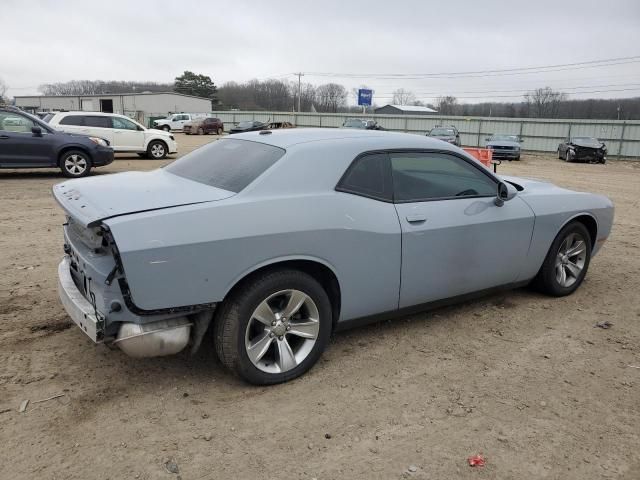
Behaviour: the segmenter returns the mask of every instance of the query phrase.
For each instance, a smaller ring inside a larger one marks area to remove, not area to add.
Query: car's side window
[[[84,117],[81,115],[68,115],[61,119],[59,123],[60,125],[77,126],[84,126]]]
[[[354,161],[344,174],[336,189],[345,192],[385,201],[391,201],[392,197],[392,188],[390,174],[388,164],[388,155],[385,153],[372,153],[361,156]]]
[[[10,112],[0,112],[0,130],[17,133],[31,133],[32,127],[37,126],[33,121],[21,115]]]
[[[101,116],[85,116],[84,121],[85,126],[91,127],[104,128],[112,128],[111,121],[109,117]]]
[[[113,127],[114,129],[137,130],[137,126],[132,122],[126,119],[117,117],[112,117]]]
[[[466,161],[452,154],[433,152],[390,152],[393,181],[394,201],[399,202],[414,202],[438,199],[456,198],[474,196],[496,196],[497,183],[494,179]]]

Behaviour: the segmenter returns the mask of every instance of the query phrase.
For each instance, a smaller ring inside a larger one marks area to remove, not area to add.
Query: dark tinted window
[[[453,155],[438,153],[423,153],[407,152],[405,153],[390,153],[394,191],[394,200],[402,202],[427,200],[437,198],[447,198],[469,196],[496,196],[497,183],[480,169]]]
[[[84,120],[85,126],[103,128],[111,128],[111,121],[110,117],[100,116],[85,116]]]
[[[370,154],[359,158],[352,164],[345,174],[338,187],[338,190],[363,195],[369,197],[385,200],[391,200],[391,187],[388,172],[388,159],[387,154]]]
[[[84,117],[80,115],[68,115],[70,116],[66,116],[60,120],[59,124],[63,125],[80,126],[84,126]]]
[[[258,177],[284,155],[285,150],[269,145],[248,141],[224,139],[212,143],[193,151],[166,167],[169,172],[185,178],[233,192],[239,192]]]
[[[112,124],[114,129],[136,130],[138,129],[136,125],[131,121],[127,119],[118,117],[111,117]]]

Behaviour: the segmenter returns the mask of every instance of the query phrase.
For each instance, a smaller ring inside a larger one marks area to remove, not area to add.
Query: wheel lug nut
[[[276,326],[276,323],[278,322],[274,321],[270,324],[273,326]]]
[[[284,337],[283,336],[279,336],[279,338],[278,338],[280,341],[283,340]]]
[[[269,334],[270,338],[272,338],[276,335],[272,332]]]
[[[286,329],[288,332],[291,328],[291,326],[289,325],[287,325]]]

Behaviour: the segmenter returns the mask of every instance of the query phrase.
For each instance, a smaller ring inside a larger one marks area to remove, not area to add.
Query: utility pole
[[[305,75],[301,72],[297,73],[295,73],[293,74],[298,76],[298,98],[297,111],[300,112],[301,110],[301,77]]]

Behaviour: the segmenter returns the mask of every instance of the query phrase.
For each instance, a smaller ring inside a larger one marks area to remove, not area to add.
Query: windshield
[[[366,126],[365,122],[361,120],[355,119],[349,119],[344,122],[343,127],[354,128],[365,128]]]
[[[598,143],[599,145],[600,141],[598,139],[591,137],[573,137],[573,139],[571,139],[575,142],[576,141],[584,143]]]
[[[236,193],[242,190],[258,177],[284,155],[285,150],[274,146],[250,141],[229,139],[222,139],[201,147],[186,155],[167,166],[166,170],[176,175],[201,183]]]
[[[519,142],[519,140],[518,136],[514,135],[507,135],[495,134],[497,135],[492,135],[490,139],[492,141],[504,141],[515,142]]]
[[[431,136],[455,136],[455,130],[450,128],[435,128],[431,130],[430,135]]]
[[[254,122],[250,121],[240,121],[238,125],[239,128],[247,128],[252,127],[254,126]]]

